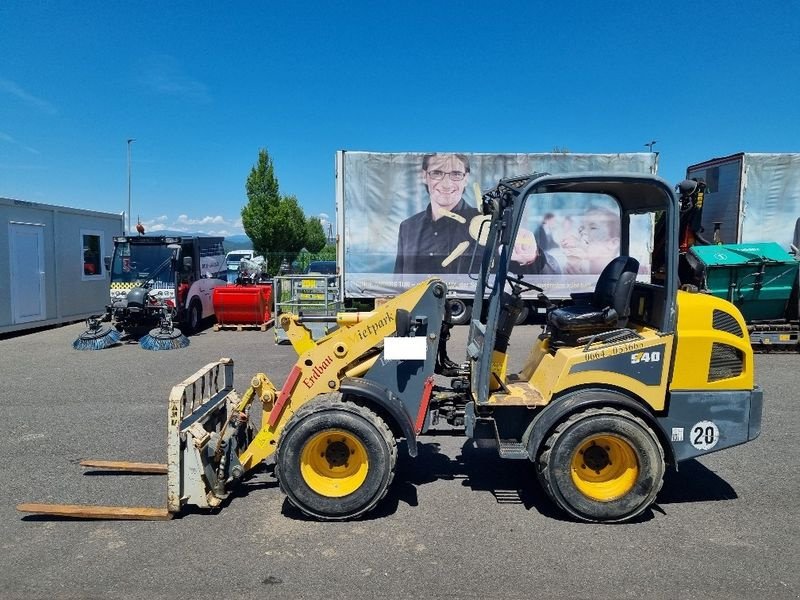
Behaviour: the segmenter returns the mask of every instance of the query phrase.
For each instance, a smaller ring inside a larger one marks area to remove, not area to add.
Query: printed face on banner
[[[461,198],[467,185],[468,175],[465,164],[457,157],[450,155],[434,155],[429,161],[426,169],[422,171],[423,183],[427,186],[432,206],[446,210],[450,210],[457,205]]]

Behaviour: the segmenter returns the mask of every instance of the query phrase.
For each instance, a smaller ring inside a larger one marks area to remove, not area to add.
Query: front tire
[[[184,328],[188,334],[192,334],[196,333],[200,330],[202,323],[202,307],[200,303],[196,298],[190,302],[187,314],[186,323]]]
[[[359,517],[374,508],[386,494],[394,476],[397,454],[396,442],[385,422],[368,408],[340,400],[337,394],[321,397],[303,406],[291,419],[280,438],[277,450],[276,473],[281,487],[291,503],[307,515],[322,520],[344,520]]]
[[[665,468],[663,449],[655,433],[643,420],[628,411],[607,407],[589,409],[572,415],[559,424],[544,444],[537,463],[537,470],[542,486],[555,504],[574,518],[592,522],[620,522],[634,518],[648,508],[654,501],[662,485]]]

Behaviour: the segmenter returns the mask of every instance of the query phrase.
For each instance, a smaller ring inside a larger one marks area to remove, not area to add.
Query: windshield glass
[[[226,256],[226,263],[230,265],[237,265],[243,259],[248,259],[248,260],[253,258],[253,251],[230,251]]]
[[[173,284],[174,276],[172,268],[172,251],[166,245],[156,244],[139,244],[121,243],[116,245],[112,267],[111,276],[112,282],[132,282],[140,285],[150,281],[168,284]]]
[[[568,281],[580,281],[580,275],[597,276],[612,259],[619,255],[621,236],[620,214],[618,205],[611,197],[600,194],[574,193],[538,193],[526,197],[522,219],[516,236],[510,269],[513,273],[540,275],[547,287],[562,285],[564,289],[559,289],[557,294],[568,296],[571,290]]]

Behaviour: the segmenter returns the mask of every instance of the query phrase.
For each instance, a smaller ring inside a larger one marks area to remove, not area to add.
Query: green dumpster
[[[774,242],[758,242],[760,243],[695,246],[689,249],[686,257],[700,285],[713,295],[730,301],[738,307],[747,323],[786,318],[793,289],[798,285],[798,261],[778,244]]]

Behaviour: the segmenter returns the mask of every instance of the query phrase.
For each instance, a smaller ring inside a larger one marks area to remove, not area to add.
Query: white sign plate
[[[388,337],[384,338],[384,360],[425,360],[427,356],[427,350],[426,337],[420,336],[418,337]]]

